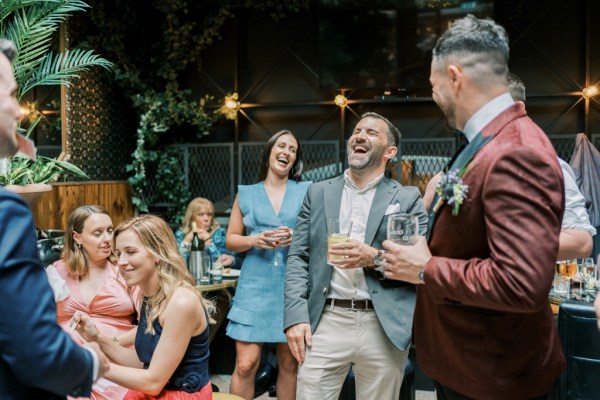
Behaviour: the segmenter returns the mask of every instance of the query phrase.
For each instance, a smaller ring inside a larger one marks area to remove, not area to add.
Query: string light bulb
[[[341,108],[342,108],[346,107],[348,103],[348,99],[343,95],[341,94],[337,94],[334,99],[334,103]]]
[[[597,86],[592,85],[583,89],[582,94],[582,95],[585,99],[589,99],[599,94],[599,90]]]

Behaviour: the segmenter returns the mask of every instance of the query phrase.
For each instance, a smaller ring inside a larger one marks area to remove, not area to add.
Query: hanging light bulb
[[[586,99],[592,98],[593,97],[599,94],[599,90],[597,86],[592,85],[583,89],[582,94],[582,96]]]
[[[341,108],[342,108],[346,107],[348,103],[348,99],[343,95],[341,94],[337,94],[334,99],[334,103]]]

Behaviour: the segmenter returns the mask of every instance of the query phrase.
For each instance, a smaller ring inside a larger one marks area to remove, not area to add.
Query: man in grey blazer
[[[383,263],[381,244],[387,235],[387,216],[399,212],[417,215],[421,229],[426,229],[427,217],[418,189],[402,185],[384,177],[386,164],[396,155],[400,131],[385,118],[375,113],[366,113],[361,118],[348,141],[348,161],[350,168],[341,176],[314,184],[309,188],[300,212],[288,258],[285,282],[285,304],[284,327],[291,350],[300,365],[298,372],[297,399],[337,399],[350,366],[355,374],[357,399],[398,399],[411,338],[415,291],[414,285],[386,279],[375,268]],[[352,221],[350,241],[336,245],[330,254],[344,257],[334,268],[327,264],[327,218],[338,218],[347,226]]]

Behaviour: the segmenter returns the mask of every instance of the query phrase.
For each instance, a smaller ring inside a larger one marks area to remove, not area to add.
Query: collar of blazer
[[[449,169],[454,169],[461,170],[466,167],[479,151],[493,139],[507,124],[516,119],[527,115],[524,104],[519,101],[504,111],[491,121],[488,125],[483,128],[482,132],[475,137],[462,151],[455,159]],[[445,205],[436,192],[432,203],[433,207],[429,217],[428,230],[427,238],[429,238],[431,234],[436,216]]]
[[[382,221],[386,210],[396,196],[400,186],[398,182],[384,177],[377,186],[374,198],[369,213],[365,235],[364,243],[371,245],[378,229]],[[324,191],[324,200],[325,220],[328,218],[339,218],[341,201],[344,185],[344,181],[343,176],[339,176],[328,181]]]

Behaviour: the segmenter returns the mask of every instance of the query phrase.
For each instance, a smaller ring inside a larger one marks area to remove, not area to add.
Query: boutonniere
[[[436,191],[441,201],[446,201],[448,205],[453,206],[452,211],[452,216],[457,216],[461,206],[467,197],[468,191],[468,185],[465,185],[462,178],[466,170],[466,166],[460,170],[456,169],[452,169],[441,174],[441,178],[436,188]]]

